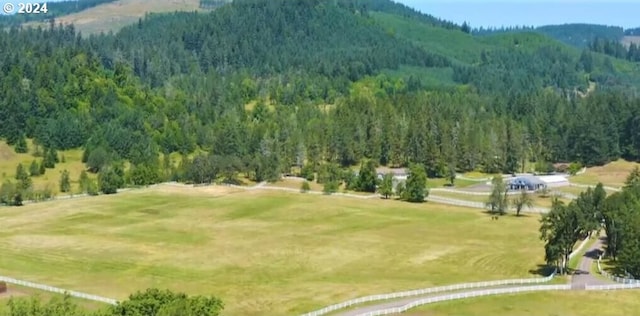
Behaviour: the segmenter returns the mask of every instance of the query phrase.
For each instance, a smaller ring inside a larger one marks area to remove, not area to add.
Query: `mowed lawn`
[[[640,166],[640,164],[634,162],[630,162],[622,160],[619,160],[603,166],[588,168],[585,173],[578,175],[569,178],[571,182],[581,184],[594,185],[601,181],[605,186],[618,187],[622,187],[627,177],[635,167]]]
[[[617,291],[569,291],[535,292],[506,295],[491,296],[452,301],[421,306],[415,310],[411,310],[402,315],[411,316],[447,316],[451,315],[462,316],[490,315],[495,316],[578,316],[591,315],[606,316],[637,315],[640,305],[640,290],[621,290]]]
[[[388,200],[366,200],[292,193],[235,190],[221,187],[199,187],[164,185],[154,188],[131,191],[112,196],[89,197],[33,204],[18,208],[0,208],[0,274],[123,300],[130,293],[150,287],[168,288],[193,294],[211,294],[221,297],[226,304],[225,315],[289,315],[302,313],[344,300],[364,295],[464,282],[522,277],[534,277],[533,273],[543,261],[544,254],[538,231],[538,216],[508,217],[496,222],[481,211],[426,203],[418,205]]]

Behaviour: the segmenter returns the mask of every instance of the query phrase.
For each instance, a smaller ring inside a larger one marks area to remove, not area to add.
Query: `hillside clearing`
[[[33,204],[19,208],[1,208],[0,217],[4,227],[0,234],[0,270],[12,277],[120,299],[135,291],[149,287],[164,287],[193,294],[210,294],[219,296],[225,301],[226,313],[246,315],[288,315],[300,313],[356,296],[463,282],[520,277],[533,277],[543,260],[542,244],[538,237],[538,217],[508,217],[498,222],[475,210],[426,203],[416,205],[392,201],[368,200],[286,193],[230,190],[225,187],[194,188],[177,185],[163,185],[152,189],[131,191],[117,195]]]
[[[639,167],[640,164],[634,162],[630,162],[622,160],[619,160],[603,166],[588,168],[585,173],[571,177],[570,181],[574,183],[592,185],[602,182],[604,186],[617,187],[622,187],[627,177],[635,167]]]
[[[42,189],[48,185],[55,193],[59,193],[59,183],[62,171],[66,169],[69,171],[72,185],[74,192],[78,190],[78,180],[81,172],[87,168],[82,161],[82,149],[75,149],[77,150],[59,151],[57,155],[61,158],[64,157],[65,162],[57,163],[54,169],[47,169],[44,175],[32,177],[33,184],[36,189]],[[35,159],[38,164],[42,163],[42,157],[33,157],[34,148],[33,143],[29,140],[27,140],[29,150],[28,153],[21,154],[15,153],[14,148],[8,145],[4,141],[0,141],[0,183],[9,180],[16,182],[15,176],[17,165],[21,163],[28,172],[31,164]],[[96,178],[95,174],[89,174],[89,178]]]
[[[84,34],[97,34],[101,32],[107,33],[111,31],[115,33],[123,27],[137,22],[139,18],[144,17],[146,13],[162,13],[178,11],[192,11],[199,10],[199,0],[155,0],[151,1],[145,0],[120,0],[113,2],[104,4],[79,12],[55,18],[56,23],[69,24],[74,24],[76,30],[80,31]],[[25,26],[38,26],[47,27],[47,22],[34,22],[25,24]]]

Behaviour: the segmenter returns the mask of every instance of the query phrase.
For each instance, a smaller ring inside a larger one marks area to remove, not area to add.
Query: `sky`
[[[626,28],[640,27],[640,0],[617,0],[607,1],[585,0],[541,0],[537,1],[527,0],[498,1],[494,0],[485,1],[475,0],[395,0],[425,13],[460,24],[466,21],[470,24],[472,28],[480,27],[523,26],[537,26],[554,24],[577,23],[586,23],[619,26]]]
[[[431,15],[461,24],[466,21],[473,27],[530,26],[571,23],[586,23],[619,26],[626,28],[640,27],[640,0],[613,0],[609,1],[595,0],[491,0],[394,0]],[[0,0],[0,4],[24,2],[53,2],[61,0]]]

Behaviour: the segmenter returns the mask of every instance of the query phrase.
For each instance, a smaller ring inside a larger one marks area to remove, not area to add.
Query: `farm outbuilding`
[[[563,186],[567,186],[570,184],[568,180],[565,176],[559,175],[551,175],[547,176],[539,176],[538,178],[542,181],[548,186],[553,187]]]
[[[533,176],[519,176],[513,178],[508,181],[508,185],[510,190],[521,190],[523,189],[532,191],[547,187],[547,185],[544,181],[537,177]]]

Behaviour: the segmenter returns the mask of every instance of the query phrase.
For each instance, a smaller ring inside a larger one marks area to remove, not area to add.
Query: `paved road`
[[[577,269],[572,276],[571,281],[572,289],[577,290],[584,290],[586,285],[595,285],[614,284],[614,282],[609,280],[592,274],[591,269],[602,252],[604,243],[603,242],[605,237],[598,237],[598,239],[584,255]]]

